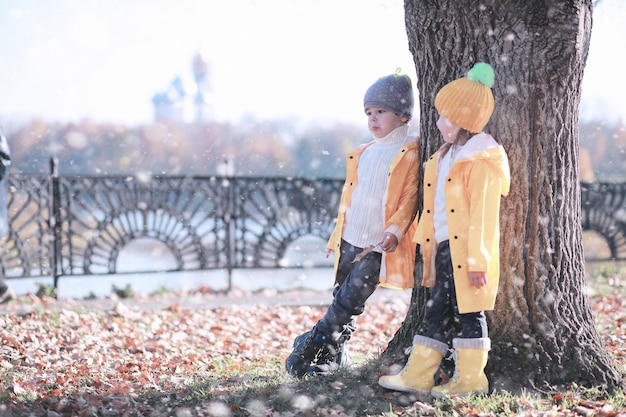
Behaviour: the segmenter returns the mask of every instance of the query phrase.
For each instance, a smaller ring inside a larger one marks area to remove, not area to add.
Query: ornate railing
[[[610,259],[621,260],[626,260],[626,183],[581,183],[581,190],[582,214],[582,222],[583,230],[591,230],[596,232],[604,238],[610,251]]]
[[[160,244],[163,255],[173,261],[166,268],[147,261],[133,267],[133,272],[184,271],[223,269],[230,273],[236,268],[296,268],[322,266],[310,261],[295,261],[286,256],[287,250],[304,237],[314,237],[326,242],[332,230],[343,184],[341,179],[158,176],[146,178],[139,176],[58,176],[53,167],[51,176],[14,174],[9,177],[8,204],[10,231],[2,240],[1,267],[6,278],[53,276],[55,285],[62,276],[113,274],[129,271],[120,255],[131,243],[147,239],[146,251],[155,251]],[[596,231],[606,240],[612,259],[626,259],[626,184],[582,184],[583,229]]]
[[[330,179],[166,176],[143,178],[139,176],[58,176],[53,166],[51,176],[14,174],[9,177],[8,204],[10,231],[2,240],[2,270],[7,278],[52,276],[56,285],[60,276],[115,274],[129,270],[120,257],[122,251],[134,241],[149,239],[145,251],[155,251],[155,241],[166,248],[165,255],[173,260],[171,267],[160,268],[144,260],[143,265],[133,265],[133,272],[178,271],[193,271],[215,269],[232,270],[238,268],[293,268],[329,266],[329,261],[318,264],[309,260],[295,260],[285,256],[289,247],[305,237],[313,237],[325,242],[332,230],[344,180]]]

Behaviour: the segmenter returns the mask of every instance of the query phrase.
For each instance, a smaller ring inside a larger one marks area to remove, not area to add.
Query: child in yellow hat
[[[510,183],[508,159],[505,150],[488,134],[482,131],[494,111],[494,100],[491,88],[494,82],[493,68],[485,63],[476,63],[467,76],[448,83],[439,91],[435,99],[435,107],[439,114],[437,125],[445,144],[426,162],[424,178],[424,206],[413,240],[420,245],[424,261],[423,286],[432,288],[425,315],[427,327],[425,333],[414,336],[412,350],[407,363],[399,374],[380,377],[379,385],[394,390],[430,394],[436,397],[457,396],[488,392],[489,386],[484,370],[491,344],[484,311],[494,309],[499,277],[499,214],[501,197],[508,194]],[[455,373],[451,380],[443,385],[435,386],[434,376],[451,345],[455,362]]]

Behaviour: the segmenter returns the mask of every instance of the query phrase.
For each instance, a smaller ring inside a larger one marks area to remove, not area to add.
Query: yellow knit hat
[[[439,113],[458,126],[472,133],[479,133],[488,122],[494,110],[494,98],[491,89],[494,83],[494,71],[489,64],[480,62],[475,64],[465,77],[450,82],[440,89],[435,99],[435,107]]]

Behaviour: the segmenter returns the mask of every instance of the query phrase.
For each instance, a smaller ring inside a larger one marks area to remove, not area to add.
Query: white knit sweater
[[[405,124],[393,130],[386,136],[377,140],[363,151],[359,158],[357,172],[357,185],[352,193],[351,204],[346,213],[346,220],[343,235],[344,240],[356,247],[365,248],[371,245],[376,245],[382,241],[386,231],[393,233],[401,240],[401,232],[394,226],[385,231],[385,202],[387,198],[387,187],[388,175],[391,163],[402,147],[415,139],[408,136],[409,126]],[[374,249],[380,252],[380,248]]]

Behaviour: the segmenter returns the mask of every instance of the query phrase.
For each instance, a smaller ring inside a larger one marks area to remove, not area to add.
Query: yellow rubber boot
[[[429,394],[434,385],[434,376],[438,369],[445,353],[448,351],[448,345],[437,340],[418,335],[414,337],[412,350],[405,366],[399,374],[394,375],[382,376],[378,382],[380,386],[391,390],[407,392],[414,392],[422,394]]]
[[[489,389],[489,384],[484,371],[488,358],[488,353],[490,349],[491,345],[489,338],[481,338],[467,339],[455,338],[453,341],[455,364],[455,373],[451,380],[446,384],[434,387],[431,392],[432,396],[438,398],[443,398],[451,396],[459,396],[463,397],[473,394],[488,393]]]

